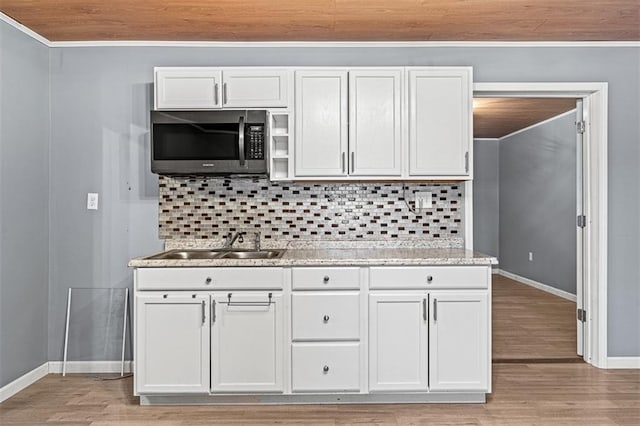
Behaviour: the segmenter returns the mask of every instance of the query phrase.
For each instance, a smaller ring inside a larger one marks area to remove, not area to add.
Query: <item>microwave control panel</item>
[[[264,160],[264,126],[258,125],[248,125],[247,137],[248,143],[246,150],[247,158],[251,160]]]

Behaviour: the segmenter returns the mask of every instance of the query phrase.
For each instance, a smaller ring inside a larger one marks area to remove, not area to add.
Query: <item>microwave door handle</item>
[[[245,120],[244,116],[240,116],[239,121],[239,139],[238,137],[239,145],[239,154],[240,166],[244,166],[245,164],[245,144],[244,135],[245,137],[244,130],[244,120]]]

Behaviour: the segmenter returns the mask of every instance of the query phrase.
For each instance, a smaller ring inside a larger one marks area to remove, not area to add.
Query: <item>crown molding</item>
[[[537,47],[545,48],[554,47],[598,47],[602,48],[623,47],[640,47],[640,41],[261,41],[255,42],[233,41],[93,41],[51,41],[0,11],[0,20],[15,28],[50,48],[97,47],[192,47],[225,48],[385,48],[418,48],[437,48],[503,47],[510,48]]]
[[[49,42],[49,46],[53,48],[94,47],[173,47],[218,48],[475,48],[488,48],[492,47],[507,48],[540,47],[538,48],[587,47],[611,48],[616,47],[640,47],[640,41],[565,42],[511,41],[400,41],[395,42],[377,41],[347,42],[325,41],[271,41],[249,42],[235,41],[231,42],[219,41],[65,41],[61,42]]]
[[[48,47],[51,47],[51,42],[47,39],[39,34],[33,31],[7,15],[1,12],[0,13],[0,21],[4,22],[27,35]]]

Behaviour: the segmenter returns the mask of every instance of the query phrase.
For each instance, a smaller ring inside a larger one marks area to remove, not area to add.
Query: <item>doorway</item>
[[[569,308],[563,315],[570,315],[576,320],[573,326],[575,347],[574,355],[580,355],[587,362],[596,366],[604,367],[606,363],[606,172],[606,95],[607,85],[603,83],[475,83],[474,98],[526,98],[576,99],[573,123],[584,121],[584,133],[576,133],[576,147],[582,159],[583,173],[577,173],[575,189],[576,205],[576,219],[584,226],[578,227],[575,223],[576,247],[576,287],[574,309]],[[515,299],[506,302],[510,307],[517,318],[518,296],[530,300],[530,295],[514,295]],[[550,333],[540,330],[541,338],[550,350],[555,349]],[[551,295],[538,292],[542,297],[541,306],[553,306],[545,297],[549,297],[559,302],[565,302]],[[496,291],[503,285],[510,277],[501,275],[496,281]],[[521,290],[525,292],[537,290],[520,286]],[[535,333],[530,332],[528,337],[535,337]],[[473,190],[469,183],[467,190]],[[567,325],[567,316],[563,321]],[[501,297],[498,291],[496,297]]]

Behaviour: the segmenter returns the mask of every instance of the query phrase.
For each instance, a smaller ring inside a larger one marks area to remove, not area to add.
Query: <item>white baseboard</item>
[[[577,296],[567,292],[533,280],[512,273],[501,269],[498,269],[493,272],[503,276],[512,279],[521,283],[558,296],[575,303],[577,300]]]
[[[49,373],[49,369],[48,362],[45,363],[11,382],[1,388],[0,389],[0,402],[2,402],[13,396],[22,390],[41,379]]]
[[[67,361],[66,370],[67,373],[121,373],[121,361]],[[49,361],[49,373],[61,374],[63,361]],[[132,361],[125,361],[124,366],[124,372],[128,373],[132,372]]]
[[[607,357],[606,362],[606,369],[640,369],[640,357]]]

